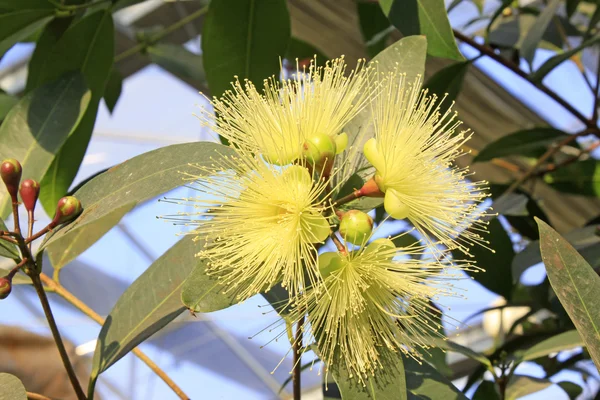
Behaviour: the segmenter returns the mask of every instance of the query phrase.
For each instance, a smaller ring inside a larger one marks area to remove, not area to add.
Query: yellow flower
[[[203,124],[212,128],[217,133],[238,147],[246,151],[263,155],[267,161],[281,165],[287,164],[300,157],[304,146],[308,146],[307,141],[318,135],[326,135],[336,143],[338,153],[344,150],[347,140],[344,136],[338,137],[345,125],[367,104],[373,92],[369,87],[373,70],[364,66],[364,61],[359,61],[357,68],[346,75],[347,67],[342,57],[328,62],[325,67],[317,67],[314,60],[307,70],[298,70],[291,79],[281,82],[273,77],[264,81],[264,92],[256,88],[252,82],[246,80],[243,84],[237,81],[232,84],[233,90],[226,92],[221,99],[214,98],[212,102],[216,116],[210,111],[203,109],[200,118]]]
[[[316,341],[321,358],[330,369],[342,364],[356,380],[364,385],[367,378],[377,373],[385,375],[381,355],[388,352],[402,352],[417,359],[422,358],[418,350],[433,347],[432,338],[440,338],[444,336],[439,331],[439,310],[430,303],[444,296],[456,296],[449,281],[462,276],[455,267],[435,261],[429,262],[403,257],[412,254],[420,254],[424,247],[397,248],[387,239],[381,239],[362,249],[343,255],[335,253],[325,253],[319,256],[319,264],[323,277],[322,290],[308,292],[296,305],[294,319],[299,321],[306,312],[307,320],[305,335],[309,344],[311,340]]]
[[[218,277],[229,292],[235,292],[238,299],[243,300],[268,289],[280,281],[294,295],[308,284],[305,279],[315,283],[318,278],[315,244],[323,242],[329,236],[330,226],[323,214],[322,198],[326,193],[325,183],[314,182],[307,169],[299,165],[280,167],[267,164],[259,157],[240,152],[238,156],[222,159],[211,168],[209,177],[189,176],[190,180],[195,180],[194,186],[201,194],[195,198],[186,199],[197,211],[189,215],[200,217],[190,222],[198,226],[193,233],[206,240],[205,248],[197,255],[208,260],[209,272]]]
[[[470,182],[466,179],[469,175],[468,168],[459,168],[454,165],[456,158],[463,154],[461,147],[472,135],[468,130],[458,131],[462,123],[451,110],[441,111],[441,104],[435,96],[427,97],[427,91],[420,91],[420,77],[412,83],[406,82],[405,75],[392,74],[387,76],[389,84],[384,83],[380,94],[374,102],[372,107],[375,136],[364,144],[364,155],[376,170],[375,179],[381,191],[385,193],[384,208],[393,218],[402,219],[407,218],[424,236],[431,235],[450,248],[459,248],[468,254],[467,246],[486,243],[476,231],[485,231],[485,223],[478,221],[484,212],[480,204],[488,195],[484,192],[486,182]]]

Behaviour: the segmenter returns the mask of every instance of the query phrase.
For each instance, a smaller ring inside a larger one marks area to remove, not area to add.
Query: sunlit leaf
[[[479,162],[488,161],[494,158],[499,158],[517,155],[531,157],[539,157],[546,151],[548,147],[554,143],[567,137],[568,133],[552,128],[540,127],[516,132],[500,138],[489,144],[474,158],[473,162]]]
[[[6,373],[0,373],[0,386],[1,390],[0,395],[0,400],[27,400],[27,394],[25,388],[20,380],[16,376]]]
[[[548,380],[515,374],[508,383],[505,396],[506,400],[515,400],[521,397],[543,390],[552,385],[552,382]]]

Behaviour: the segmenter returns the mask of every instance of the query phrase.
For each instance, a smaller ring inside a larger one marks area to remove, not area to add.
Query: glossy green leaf
[[[317,59],[317,64],[322,65],[329,59],[324,53],[307,42],[294,37],[292,37],[289,42],[289,44],[284,58],[288,60],[294,64],[296,59],[301,60],[299,61],[310,59],[312,60],[316,55]],[[295,63],[294,66],[295,69]]]
[[[515,374],[511,379],[506,389],[505,400],[515,400],[521,397],[543,390],[552,385],[552,382],[548,380]]]
[[[172,74],[187,81],[198,89],[202,89],[207,85],[202,56],[191,52],[184,47],[180,45],[165,43],[159,43],[149,47],[147,52],[153,62]]]
[[[57,201],[67,193],[72,182],[76,175],[87,148],[93,129],[99,105],[101,99],[112,68],[114,53],[114,28],[110,10],[102,10],[88,15],[69,27],[48,53],[45,62],[45,67],[36,81],[45,82],[68,71],[76,70],[81,71],[92,92],[92,97],[88,109],[76,129],[64,144],[41,183],[40,201],[48,214],[52,214]]]
[[[571,49],[560,53],[550,58],[535,71],[530,77],[533,82],[537,83],[541,83],[545,76],[552,71],[552,70],[563,62],[569,59],[574,55],[580,52],[584,49],[588,47],[592,46],[596,44],[600,41],[600,35],[596,36],[586,40],[578,46],[574,47]]]
[[[544,181],[556,190],[567,193],[598,197],[600,194],[600,162],[593,159],[583,160],[562,167],[553,172],[544,175]]]
[[[25,177],[40,181],[49,168],[60,148],[77,126],[88,106],[90,99],[90,93],[82,75],[77,73],[70,73],[27,94],[11,110],[0,127],[0,159],[13,158],[19,160],[23,167]],[[0,217],[5,218],[10,212],[10,197],[4,187],[0,192]]]
[[[581,394],[583,391],[582,387],[572,382],[568,381],[563,381],[556,384],[568,395],[570,400],[574,400],[578,398]]]
[[[84,211],[74,222],[49,234],[42,245],[46,249],[55,268],[62,266],[74,259],[117,223],[120,218],[136,203],[143,202],[184,184],[183,173],[201,174],[200,170],[188,164],[192,163],[207,167],[220,155],[226,156],[234,153],[230,148],[209,142],[198,142],[168,146],[142,154],[114,167],[94,178],[74,194],[82,203]]]
[[[4,119],[12,107],[16,105],[18,102],[18,98],[0,92],[0,122]]]
[[[459,400],[467,400],[467,397],[456,388],[451,382],[432,367],[425,362],[420,364],[410,357],[403,356],[404,362],[404,367],[406,374],[406,387],[408,391],[408,399],[436,399]],[[398,399],[401,397],[390,397],[390,399]],[[377,397],[374,399],[379,399],[382,397]]]
[[[509,301],[512,293],[512,282],[511,263],[515,255],[510,238],[502,225],[498,219],[494,219],[489,222],[488,228],[489,234],[483,234],[484,238],[489,241],[488,249],[481,246],[474,246],[470,248],[470,252],[473,256],[472,261],[476,261],[477,266],[486,270],[479,272],[468,272],[476,281],[489,290],[503,296]],[[471,260],[471,259],[464,255],[458,250],[452,250],[453,259],[462,260]]]
[[[27,38],[32,34],[41,28],[51,20],[54,14],[54,7],[48,0],[30,0],[26,1],[20,0],[12,0],[0,2],[0,58],[15,44]]]
[[[382,11],[381,7],[375,2],[357,2],[357,12],[362,35],[366,45],[370,57],[374,57],[385,48],[388,37],[389,39],[391,25],[387,17]]]
[[[0,240],[0,257],[11,258],[9,259],[18,260],[20,259],[19,254],[18,247],[14,244],[4,240]],[[2,219],[0,219],[0,231],[8,231],[7,227]]]
[[[436,94],[439,99],[445,98],[444,102],[448,107],[457,98],[462,87],[463,82],[470,65],[472,61],[467,61],[450,65],[438,71],[425,83],[424,88],[428,90],[430,94]]]
[[[498,158],[517,155],[531,157],[539,157],[546,151],[548,147],[554,143],[567,137],[565,132],[552,128],[540,127],[516,132],[503,137],[489,144],[474,158],[473,162],[480,162],[492,160],[494,158]]]
[[[590,355],[596,366],[600,368],[600,298],[598,294],[600,287],[600,277],[578,252],[561,236],[543,221],[537,220],[540,230],[540,245],[542,256],[550,282],[557,296],[573,322],[585,344]]]
[[[94,356],[88,391],[91,400],[98,375],[103,372],[142,342],[164,327],[186,309],[180,302],[181,290],[191,272],[204,265],[204,260],[195,256],[201,244],[195,241],[192,236],[186,236],[154,262],[125,292],[119,299],[108,316],[100,332]],[[227,307],[229,303],[224,296],[213,291],[201,311],[213,311]],[[193,278],[198,286],[214,285],[214,281],[210,280],[204,275],[204,279],[200,279],[198,273]]]
[[[491,381],[483,380],[473,395],[472,400],[500,400],[500,395],[497,389],[497,385]]]
[[[423,35],[427,37],[428,47],[428,54],[438,57],[442,57],[452,59],[458,61],[465,61],[457,46],[448,18],[443,0],[379,0],[384,12],[388,17],[391,23],[402,32],[404,36],[415,35]]]
[[[546,29],[552,20],[556,13],[557,8],[561,2],[561,0],[550,0],[536,20],[534,25],[530,28],[521,45],[520,50],[521,55],[531,66],[538,46]]]
[[[0,400],[27,400],[27,395],[26,390],[24,386],[20,380],[16,376],[6,373],[0,373]]]
[[[107,107],[111,113],[113,113],[122,91],[123,79],[119,71],[113,66],[104,92],[104,100]]]
[[[594,226],[586,226],[586,227],[574,230],[564,235],[564,239],[572,245],[584,258],[594,268],[600,267],[600,236],[597,235],[597,228]],[[512,265],[512,272],[515,282],[518,281],[523,272],[533,265],[543,262],[540,250],[540,244],[537,240],[527,245],[525,249],[517,254],[513,260]]]
[[[582,347],[584,344],[579,334],[576,330],[572,330],[557,335],[545,340],[518,354],[517,358],[518,362],[527,361],[546,356],[552,353],[572,349],[578,347]]]
[[[210,2],[209,9],[204,21],[202,36],[202,45],[205,71],[212,96],[220,96],[227,90],[231,88],[230,84],[236,75],[241,80],[246,78],[252,81],[255,85],[260,86],[265,78],[279,74],[280,60],[285,54],[290,36],[290,19],[285,0],[214,0]]]

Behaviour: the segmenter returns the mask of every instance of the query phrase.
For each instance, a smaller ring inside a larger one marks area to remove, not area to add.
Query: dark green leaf
[[[578,46],[551,57],[530,76],[531,80],[535,83],[541,83],[545,76],[549,73],[556,67],[563,62],[570,58],[584,49],[593,45],[600,41],[600,35],[596,36],[586,40]]]
[[[471,60],[450,65],[438,71],[425,83],[424,88],[429,90],[429,94],[436,94],[440,99],[445,97],[445,101],[449,104],[456,100],[460,91],[466,74],[471,63]]]
[[[390,23],[387,17],[382,11],[381,7],[375,2],[357,2],[357,10],[361,31],[370,57],[374,57],[385,48],[389,33]]]
[[[181,290],[192,270],[196,271],[205,264],[203,260],[195,256],[201,245],[191,236],[186,236],[153,263],[125,292],[119,299],[107,318],[100,332],[93,360],[89,389],[89,396],[91,400],[98,375],[103,372],[142,342],[164,327],[185,310],[180,300]],[[210,293],[210,300],[202,311],[213,311],[227,307],[229,303],[225,300],[219,302],[220,293]],[[196,284],[206,288],[215,281],[206,282],[209,278],[200,279],[198,274],[194,276]]]
[[[289,44],[285,56],[286,59],[292,61],[290,62],[295,62],[296,59],[301,60],[313,59],[316,54],[317,57],[317,63],[320,65],[324,64],[328,59],[321,51],[317,49],[312,45],[304,41],[294,37],[292,37],[289,42]]]
[[[577,347],[581,347],[584,345],[579,334],[576,330],[572,330],[557,335],[543,341],[522,352],[518,353],[517,358],[518,362],[527,361],[546,356],[552,353],[572,349]]]
[[[481,246],[473,246],[470,250],[478,266],[486,270],[481,272],[468,272],[476,281],[489,290],[503,296],[510,301],[512,290],[512,282],[511,263],[515,255],[512,243],[507,233],[498,219],[494,219],[490,221],[488,226],[489,234],[484,234],[485,239],[489,241],[488,249]],[[465,257],[459,250],[452,250],[453,258],[464,261]]]
[[[0,122],[4,119],[12,107],[18,103],[18,98],[8,95],[4,93],[0,93]]]
[[[206,142],[197,142],[174,145],[158,149],[133,158],[94,178],[74,194],[82,203],[84,211],[73,223],[48,235],[42,246],[46,248],[54,267],[65,265],[79,255],[118,222],[119,215],[123,215],[136,203],[145,201],[184,184],[183,173],[201,174],[198,169],[189,165],[191,163],[206,166],[214,163],[214,158],[220,155],[228,156],[234,151],[222,145]],[[91,231],[89,237],[87,231]]]
[[[488,161],[495,158],[518,155],[530,157],[538,157],[542,155],[550,145],[567,137],[566,133],[557,129],[540,127],[516,132],[503,137],[489,144],[474,158],[473,162],[479,162]]]
[[[408,233],[405,233],[400,236],[396,237],[392,239],[393,242],[397,248],[406,248],[411,246],[419,242],[418,238]],[[420,258],[420,254],[411,254],[410,256],[413,258]]]
[[[577,7],[581,1],[582,0],[566,0],[566,7],[567,15],[570,19],[576,10],[578,8]]]
[[[494,382],[484,380],[478,387],[473,396],[472,400],[500,400],[500,395]]]
[[[45,82],[68,71],[81,71],[92,93],[92,97],[88,109],[76,129],[68,139],[53,162],[41,183],[40,201],[48,214],[52,215],[57,201],[66,194],[78,170],[88,145],[93,129],[99,105],[112,67],[114,55],[114,33],[112,17],[110,10],[94,12],[71,26],[67,30],[47,54],[46,64],[39,77],[36,81]]]
[[[15,260],[20,260],[18,249],[16,245],[7,241],[0,239],[0,257],[9,258]],[[0,230],[3,231],[8,231],[8,230],[3,220],[0,219]]]
[[[420,363],[409,357],[403,356],[404,362],[404,368],[406,372],[406,385],[410,399],[425,399],[464,400],[468,398],[462,394],[451,382],[428,364],[426,362]],[[398,399],[401,397],[390,397],[390,399]],[[377,400],[384,398],[377,396]]]
[[[388,17],[390,22],[406,36],[413,35],[423,35],[427,37],[428,47],[428,54],[438,57],[442,57],[452,59],[458,61],[463,61],[464,59],[457,46],[448,18],[443,0],[379,0],[384,12]]]
[[[40,29],[52,19],[54,12],[54,7],[48,0],[30,0],[26,1],[20,0],[12,0],[0,2],[0,58],[15,44],[25,39],[35,32]]]
[[[600,298],[598,294],[600,287],[600,277],[577,251],[563,238],[543,221],[537,220],[540,230],[540,245],[542,256],[550,282],[557,296],[575,325],[585,344],[589,353],[597,368],[600,368],[600,329],[598,325],[600,320]]]
[[[114,110],[121,94],[122,89],[123,79],[121,75],[117,69],[113,65],[104,93],[104,100],[107,107],[111,113],[115,111]]]
[[[68,74],[27,94],[13,107],[0,127],[0,159],[13,158],[19,160],[23,167],[25,177],[40,181],[49,168],[60,148],[77,126],[88,106],[90,99],[90,94],[82,74]],[[0,217],[6,218],[10,211],[10,197],[4,188],[0,193]]]
[[[205,71],[212,96],[220,96],[231,87],[230,83],[238,76],[240,80],[247,78],[259,87],[263,80],[279,73],[279,58],[285,55],[290,35],[290,19],[285,0],[212,0],[204,22],[202,37],[202,45]]]
[[[492,365],[489,359],[484,355],[471,349],[456,343],[449,340],[437,339],[432,339],[432,344],[437,347],[448,351],[455,352],[459,353],[469,358],[478,362],[484,366],[489,370],[493,369]]]
[[[600,196],[600,162],[593,159],[583,160],[562,167],[553,172],[544,175],[544,181],[553,188],[561,192],[597,197]]]
[[[555,15],[557,8],[561,2],[561,0],[551,0],[544,9],[529,30],[522,43],[520,49],[521,55],[531,66],[538,46],[546,29]]]
[[[25,388],[20,380],[16,376],[6,373],[0,373],[0,400],[27,400],[27,394]]]
[[[290,305],[289,298],[289,293],[287,289],[283,287],[279,284],[276,284],[266,292],[261,294],[279,314],[284,318],[291,310],[288,306]]]
[[[600,267],[600,236],[597,235],[597,228],[594,226],[589,226],[569,232],[564,237],[584,258],[594,268]],[[533,265],[542,262],[539,241],[532,242],[522,251],[515,256],[512,263],[512,272],[515,282],[518,281],[523,272]]]
[[[558,386],[565,391],[565,392],[569,397],[570,400],[575,400],[583,391],[583,389],[578,385],[572,382],[567,381],[563,381],[556,384],[558,385]]]
[[[552,382],[548,380],[515,374],[511,379],[506,390],[506,400],[515,400],[521,397],[543,390],[552,385]]]
[[[203,64],[203,60],[202,56],[191,52],[181,45],[177,45],[166,43],[159,43],[149,47],[147,51],[150,58],[153,62],[172,74],[193,84],[195,88],[200,89],[204,88],[207,84]]]

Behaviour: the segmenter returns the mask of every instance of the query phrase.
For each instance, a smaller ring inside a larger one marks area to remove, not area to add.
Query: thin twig
[[[532,81],[529,75],[513,62],[505,59],[488,46],[482,45],[478,43],[473,39],[454,29],[454,36],[458,39],[501,64],[526,80],[532,84],[563,107],[583,123],[584,123],[586,127],[594,130],[593,134],[600,134],[600,132],[595,121],[586,117],[569,103],[552,90],[540,82],[538,83]]]
[[[535,173],[536,177],[542,176],[550,172],[552,172],[558,169],[571,164],[579,160],[583,155],[588,154],[592,151],[600,147],[600,141],[597,141],[589,147],[585,149],[580,151],[577,155],[571,157],[559,163],[555,164],[549,164],[543,169]]]
[[[30,233],[28,238],[25,241],[25,243],[29,244],[40,237],[52,230],[51,225],[49,224],[41,230],[34,235],[32,237],[31,233]]]
[[[304,316],[302,316],[299,321],[297,325],[295,339],[293,343],[293,363],[294,363],[292,372],[293,388],[293,400],[301,400],[301,356],[302,340],[303,330]]]
[[[29,274],[39,298],[51,331],[62,360],[66,371],[78,399],[79,400],[86,400],[86,397],[82,389],[69,358],[55,320],[51,310],[49,302],[37,271],[33,271]]]
[[[18,208],[19,204],[17,199],[12,199],[12,208],[14,224],[14,233],[18,235],[20,234],[21,230],[20,225]]]
[[[33,210],[28,210],[28,231],[26,243],[28,243],[28,247],[30,252],[31,252],[31,240],[33,232],[34,220],[34,214]]]
[[[597,66],[596,77],[596,83],[594,93],[594,103],[593,114],[592,118],[597,124],[598,116],[598,107],[600,106],[599,102],[600,98],[599,99],[600,91],[600,53],[599,53],[597,62],[598,62]]]
[[[61,285],[42,272],[40,276],[41,281],[50,289],[55,292],[82,312],[100,325],[104,324],[105,320],[93,310]],[[175,382],[143,352],[138,348],[136,348],[131,351],[166,383],[181,400],[189,400],[189,398]]]
[[[345,254],[347,253],[346,247],[344,245],[340,240],[335,233],[336,232],[331,232],[330,236],[337,249],[340,253]]]

